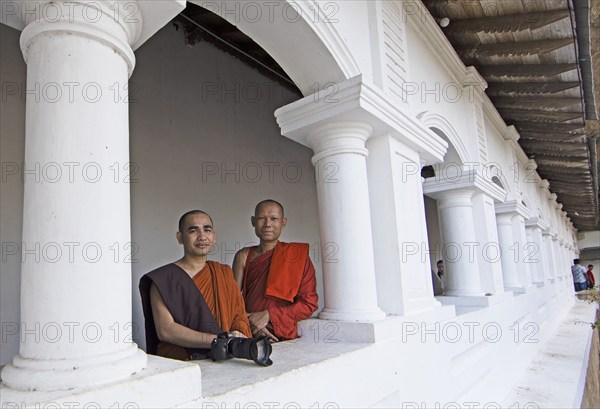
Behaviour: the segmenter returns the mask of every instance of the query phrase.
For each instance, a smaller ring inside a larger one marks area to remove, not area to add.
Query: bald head
[[[282,205],[278,202],[272,199],[265,199],[257,204],[255,207],[254,214],[255,218],[258,214],[260,209],[263,205],[275,205],[279,207],[281,211],[281,217],[284,217],[284,209]]]
[[[182,215],[179,220],[178,227],[179,232],[183,232],[185,226],[186,218],[191,215],[202,214],[206,215],[210,220],[211,224],[215,225],[214,224],[209,214],[201,210],[191,210]]]

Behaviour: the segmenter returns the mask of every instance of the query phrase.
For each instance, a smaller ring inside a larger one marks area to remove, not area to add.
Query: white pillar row
[[[558,236],[556,236],[552,238],[553,248],[553,259],[555,267],[556,275],[557,278],[562,281],[565,277],[564,278],[564,273],[562,270],[562,265],[560,253],[560,247],[559,240]]]
[[[497,225],[499,241],[499,245],[501,250],[501,260],[504,283],[506,290],[520,290],[523,288],[520,281],[519,276],[518,265],[514,258],[514,253],[508,249],[514,247],[515,241],[513,235],[513,213],[501,213],[497,215]]]
[[[10,388],[24,390],[55,390],[102,384],[128,377],[146,366],[146,355],[131,340],[131,265],[123,261],[122,253],[117,261],[111,249],[122,249],[131,244],[129,184],[114,181],[110,166],[124,167],[129,161],[129,139],[128,104],[122,99],[114,99],[110,89],[125,89],[136,60],[130,45],[138,40],[141,28],[141,15],[135,24],[113,18],[114,12],[107,3],[100,2],[88,5],[101,17],[93,23],[82,7],[63,7],[71,12],[58,21],[44,19],[28,20],[21,36],[21,47],[27,66],[27,89],[52,87],[57,93],[38,100],[27,97],[26,109],[25,169],[69,166],[68,174],[56,172],[56,183],[42,183],[34,177],[26,177],[24,186],[23,249],[37,249],[38,254],[24,256],[21,272],[21,340],[19,355],[2,371],[2,381]]]
[[[323,263],[324,275],[325,307],[318,316],[325,319],[370,321],[384,318],[384,313],[377,307],[377,301],[366,163],[367,150],[364,143],[372,134],[372,127],[364,123],[347,121],[325,124],[312,131],[308,138],[315,154],[312,160],[317,172],[317,189],[319,213],[320,220],[327,220],[321,224],[321,236],[322,246],[328,247],[333,246],[336,250],[336,263]],[[330,174],[333,168],[335,181],[323,176]]]
[[[560,253],[562,262],[561,271],[562,271],[564,276],[568,276],[571,272],[571,264],[573,263],[573,259],[570,259],[568,254],[567,245],[564,239],[559,239],[560,247]]]
[[[129,158],[128,80],[135,66],[134,50],[186,7],[183,0],[170,0],[154,4],[129,0],[71,2],[43,0],[33,2],[16,0],[2,10],[2,22],[22,32],[20,44],[27,67],[27,89],[45,91],[27,96],[26,111],[24,168],[36,171],[49,168],[54,182],[41,181],[36,175],[27,175],[24,180],[23,239],[24,260],[21,269],[21,341],[18,355],[2,371],[2,381],[11,395],[16,390],[59,391],[84,387],[88,389],[126,379],[146,366],[147,356],[131,340],[131,265],[125,261],[131,246],[129,185],[120,177],[115,181],[114,170],[127,169]]]
[[[478,192],[473,197],[473,207],[475,224],[476,226],[475,231],[477,242],[476,253],[478,258],[482,289],[485,293],[497,295],[505,292],[501,260],[501,252],[499,243],[497,223],[494,200],[488,193]],[[499,202],[498,198],[495,202]]]
[[[530,217],[528,209],[522,205],[519,201],[513,200],[497,205],[496,209],[499,237],[502,256],[502,264],[505,280],[505,287],[510,290],[518,292],[523,292],[532,286],[531,273],[528,262],[535,247],[527,243],[525,227],[525,219]]]
[[[426,309],[436,306],[436,302],[427,294],[424,277],[399,278],[398,263],[378,260],[378,276],[375,271],[374,243],[372,237],[372,216],[375,203],[370,203],[370,192],[366,158],[368,154],[366,143],[371,138],[386,135],[406,145],[406,153],[413,156],[415,152],[431,162],[441,160],[448,145],[443,140],[430,132],[388,99],[379,89],[364,83],[360,75],[337,83],[334,99],[326,89],[278,109],[275,114],[283,135],[312,149],[314,153],[313,162],[316,168],[321,237],[323,244],[336,246],[338,263],[323,263],[325,306],[319,316],[325,319],[355,321],[375,321],[386,317],[378,305],[384,305],[389,313],[402,313],[408,304]],[[390,213],[386,220],[388,237],[393,238],[395,228],[393,222],[399,217],[399,208],[385,198],[381,203]],[[415,291],[414,303],[398,303],[393,301],[414,288],[401,288],[401,281],[406,279],[408,284],[421,283],[422,290]],[[378,301],[376,277],[387,281],[390,291],[380,296],[394,298]],[[383,185],[401,198],[403,186],[388,180],[377,186],[380,192]],[[408,236],[397,236],[390,244],[391,258],[399,256],[398,241]],[[379,166],[383,176],[393,163],[388,157]],[[417,205],[409,210],[416,217],[424,211]],[[410,194],[418,195],[418,188],[407,187]],[[428,276],[429,272],[423,268],[418,274]],[[378,155],[386,155],[382,145]],[[416,239],[424,240],[418,233]]]
[[[422,164],[418,153],[388,134],[374,137],[368,140],[369,156],[367,160],[373,229],[374,237],[379,238],[374,243],[375,261],[379,307],[388,314],[403,315],[429,310],[442,304],[434,299],[430,268],[430,262],[423,195],[421,172]]]
[[[543,232],[543,238],[544,246],[545,250],[543,254],[545,269],[545,275],[546,279],[552,283],[554,283],[556,276],[556,270],[553,258],[552,233],[550,228],[546,228]]]
[[[544,227],[540,219],[536,217],[532,217],[526,221],[527,246],[526,247],[528,251],[526,254],[525,262],[529,263],[532,276],[532,282],[540,286],[544,284],[548,268],[547,265],[545,244],[543,240],[542,232]]]
[[[425,194],[437,200],[442,240],[442,253],[445,265],[447,283],[446,296],[462,296],[509,295],[504,293],[504,285],[499,261],[500,255],[498,243],[498,234],[495,219],[494,202],[500,203],[505,200],[506,192],[501,188],[475,169],[468,169],[464,167],[460,174],[449,177],[438,176],[426,180],[423,185]],[[499,302],[500,298],[483,297],[481,305],[488,305],[493,302]],[[476,301],[469,301],[469,305],[475,305]]]
[[[475,249],[477,245],[473,215],[472,197],[475,191],[469,189],[460,189],[441,192],[437,195],[438,207],[444,252],[444,264],[448,282],[446,295],[453,296],[481,296],[485,294],[481,288],[481,282],[479,274],[479,262]]]
[[[532,287],[532,277],[531,264],[532,256],[535,251],[535,245],[527,240],[527,236],[525,226],[525,219],[529,216],[518,214],[513,219],[513,232],[516,245],[514,249],[520,273],[520,280],[523,286],[527,288]]]

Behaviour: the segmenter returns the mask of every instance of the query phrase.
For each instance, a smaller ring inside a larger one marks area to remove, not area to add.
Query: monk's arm
[[[277,307],[270,307],[269,312],[270,320],[276,334],[285,334],[290,327],[295,327],[297,322],[309,318],[318,308],[318,296],[316,290],[316,282],[315,269],[309,257],[307,259],[302,278],[298,292],[293,303],[287,306]]]
[[[234,258],[233,264],[232,266],[234,278],[239,289],[241,290],[243,281],[243,277],[245,265],[248,253],[248,248],[243,248],[237,252]]]
[[[156,286],[153,283],[150,289],[150,298],[157,335],[160,341],[167,342],[181,347],[198,348],[210,348],[212,340],[216,338],[216,335],[197,331],[191,329],[175,322]]]

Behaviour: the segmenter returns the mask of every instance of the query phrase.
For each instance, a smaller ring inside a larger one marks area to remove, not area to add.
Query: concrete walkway
[[[542,347],[523,375],[514,386],[504,402],[503,407],[518,408],[579,408],[581,404],[592,336],[591,324],[594,320],[596,304],[590,304],[584,301],[577,301]]]

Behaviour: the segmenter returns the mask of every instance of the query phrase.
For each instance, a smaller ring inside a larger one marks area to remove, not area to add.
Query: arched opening
[[[209,259],[231,265],[237,249],[258,243],[250,222],[255,203],[266,198],[272,198],[284,204],[288,223],[281,240],[310,243],[310,255],[317,272],[317,288],[322,309],[323,303],[322,262],[335,260],[335,246],[322,246],[320,242],[314,168],[311,162],[313,151],[282,136],[273,114],[276,109],[296,100],[302,96],[273,75],[246,61],[243,55],[216,41],[189,41],[194,34],[170,23],[148,41],[137,53],[137,67],[130,81],[137,89],[131,109],[131,156],[138,172],[132,185],[132,236],[136,246],[133,268],[133,322],[139,330],[134,333],[134,341],[143,346],[143,317],[137,286],[141,275],[181,256],[181,250],[174,238],[176,219],[187,210],[199,208],[209,212],[214,220],[218,241]],[[237,2],[190,2],[207,6],[209,18],[223,18],[233,24],[226,29],[238,31],[231,36],[241,36],[240,30],[262,48],[262,52],[269,55],[289,76],[302,94],[307,95],[353,74],[351,58],[335,56],[317,34],[314,24],[293,16],[293,8],[275,10],[270,22],[266,4]],[[249,7],[262,7],[258,13],[265,19],[251,22]],[[183,14],[189,17],[199,7],[189,3]],[[344,67],[337,62],[347,60]]]
[[[432,275],[432,281],[434,296],[444,295],[447,287],[447,273],[445,273],[443,267],[445,255],[443,244],[443,237],[438,208],[438,201],[431,195],[424,193],[425,215],[428,239],[428,246],[430,257],[430,264]],[[462,145],[457,148],[451,139],[440,127],[442,126],[453,133],[453,129],[447,121],[441,117],[429,114],[427,117],[431,123],[435,118],[435,126],[430,126],[430,129],[448,143],[448,149],[444,157],[443,162],[435,163],[431,165],[425,166],[421,169],[421,176],[426,180],[440,181],[447,180],[454,180],[459,179],[463,171],[463,165],[465,161],[464,150],[462,156],[458,149],[463,148]],[[452,139],[456,140],[457,135]]]

